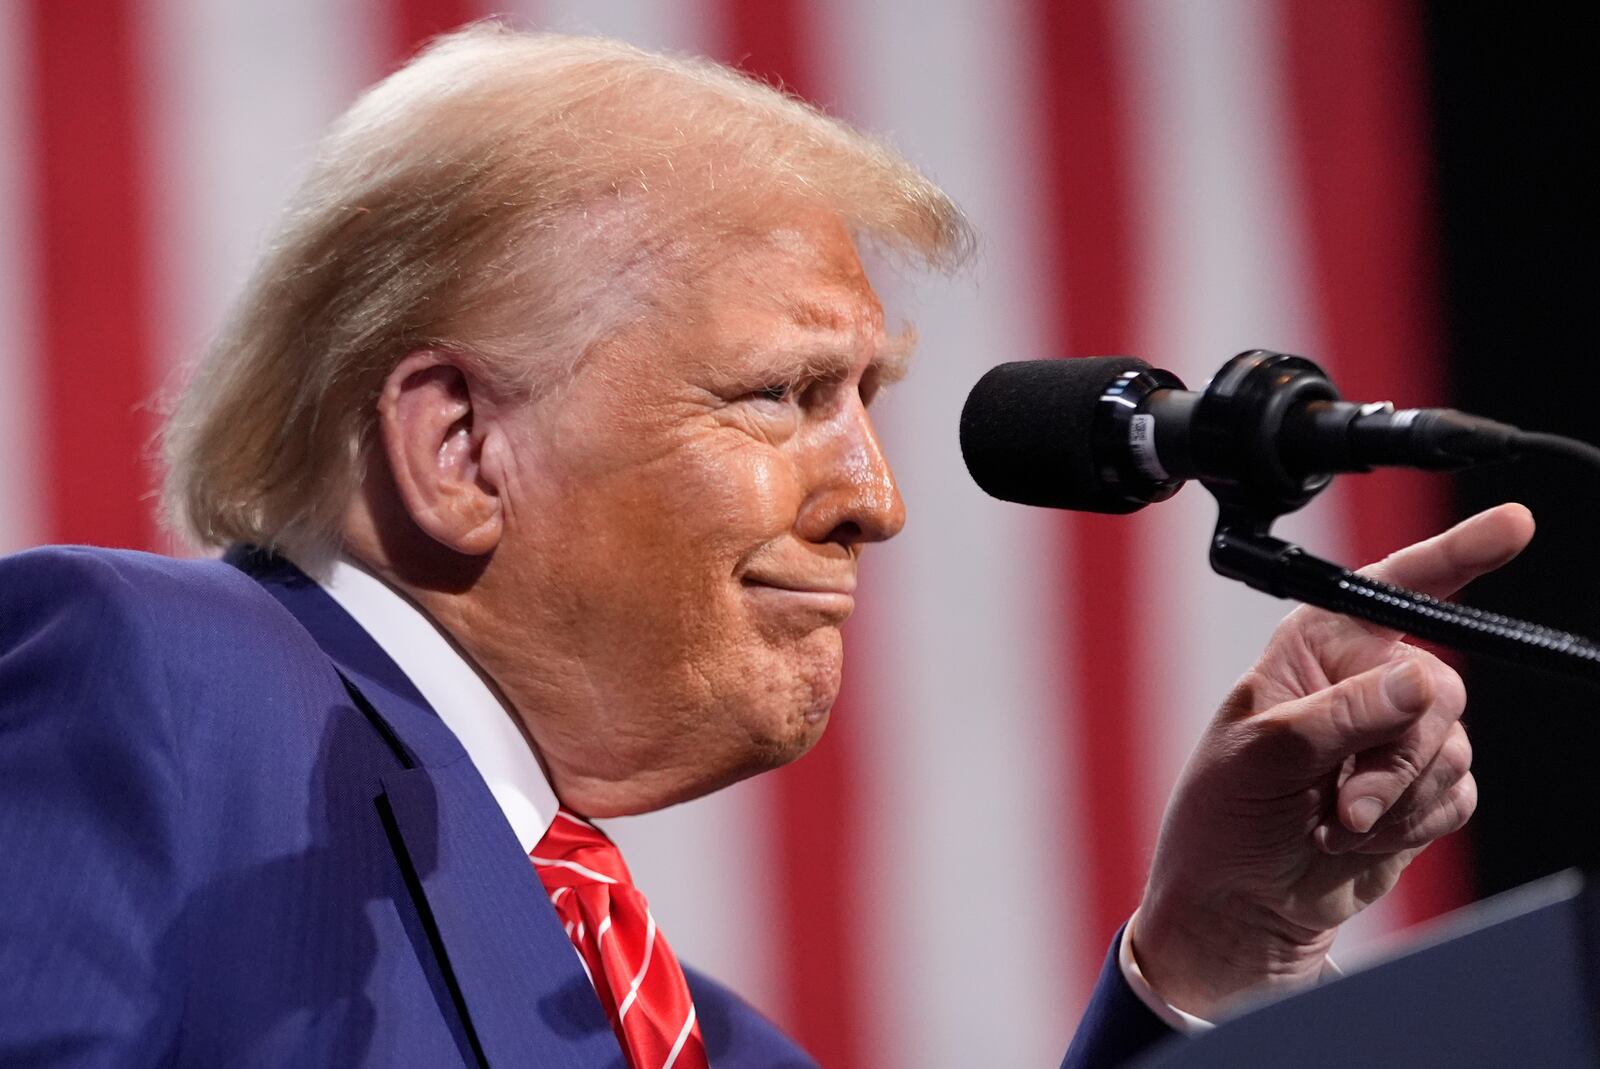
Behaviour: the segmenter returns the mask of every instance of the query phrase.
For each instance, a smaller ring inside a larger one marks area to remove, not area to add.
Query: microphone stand
[[[1361,619],[1463,651],[1482,654],[1527,667],[1600,683],[1600,645],[1582,636],[1504,615],[1454,603],[1364,577],[1269,534],[1278,512],[1227,501],[1217,487],[1210,487],[1222,506],[1208,557],[1215,572],[1261,591]]]
[[[1198,403],[1189,441],[1175,454],[1219,502],[1219,515],[1209,554],[1213,570],[1273,596],[1292,599],[1451,647],[1589,681],[1600,682],[1600,645],[1585,637],[1508,616],[1457,604],[1364,577],[1270,534],[1275,518],[1301,508],[1332,482],[1332,472],[1301,473],[1287,468],[1278,443],[1288,411],[1300,402],[1339,401],[1339,394],[1318,365],[1299,356],[1252,349],[1231,359],[1209,383]],[[1520,448],[1562,454],[1600,467],[1600,449],[1553,435],[1517,434]],[[1460,465],[1447,453],[1428,466],[1444,470]],[[1337,470],[1371,470],[1355,463]]]

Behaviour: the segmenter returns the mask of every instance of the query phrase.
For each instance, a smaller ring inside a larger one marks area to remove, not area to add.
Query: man
[[[903,161],[845,127],[721,68],[589,41],[477,28],[448,37],[361,99],[330,133],[273,249],[175,414],[167,435],[172,509],[199,541],[233,547],[222,562],[55,548],[0,561],[0,1061],[51,1064],[307,1065],[796,1066],[810,1059],[736,997],[678,963],[594,818],[656,810],[796,759],[819,739],[840,682],[841,641],[862,549],[899,531],[904,509],[867,413],[877,391],[905,370],[907,339],[888,334],[855,248],[868,239],[940,267],[961,262],[972,240],[955,206]],[[1108,1065],[1250,993],[1314,980],[1340,923],[1388,890],[1415,851],[1464,822],[1475,804],[1458,679],[1430,656],[1366,626],[1305,610],[1290,617],[1207,731],[1172,800],[1144,903],[1115,944],[1068,1062]],[[1389,580],[1443,594],[1511,557],[1532,533],[1525,511],[1490,512],[1377,567]]]

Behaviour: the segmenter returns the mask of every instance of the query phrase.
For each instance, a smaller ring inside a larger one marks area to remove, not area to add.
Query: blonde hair
[[[329,131],[265,258],[171,414],[162,439],[169,470],[163,495],[171,522],[202,545],[244,542],[318,561],[338,546],[344,513],[359,483],[382,383],[400,357],[426,347],[468,354],[506,389],[535,393],[563,376],[589,348],[653,308],[667,308],[694,258],[730,234],[780,224],[801,202],[833,212],[858,236],[938,267],[953,268],[970,255],[973,233],[950,198],[891,150],[792,97],[710,61],[650,53],[610,40],[515,32],[491,21],[444,36],[360,98]]]

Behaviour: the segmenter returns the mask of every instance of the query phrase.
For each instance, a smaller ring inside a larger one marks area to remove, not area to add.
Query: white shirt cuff
[[[1181,1034],[1197,1034],[1215,1027],[1214,1023],[1181,1010],[1173,1006],[1158,995],[1143,975],[1133,953],[1132,946],[1132,932],[1137,916],[1137,911],[1123,929],[1118,950],[1118,960],[1124,979],[1134,993],[1158,1018]]]
[[[1124,979],[1132,991],[1158,1018],[1181,1034],[1190,1035],[1202,1033],[1215,1027],[1216,1023],[1188,1013],[1168,1003],[1156,992],[1143,975],[1132,950],[1132,933],[1137,917],[1137,911],[1123,930],[1118,951],[1118,960]],[[1331,959],[1325,959],[1321,971],[1320,982],[1340,977],[1343,973]]]

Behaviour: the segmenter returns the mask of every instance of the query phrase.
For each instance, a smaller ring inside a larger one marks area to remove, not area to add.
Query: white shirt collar
[[[485,781],[526,852],[531,852],[554,821],[559,802],[512,713],[441,629],[423,611],[375,575],[346,558],[338,558],[320,585],[376,642],[397,665],[454,734]]]

